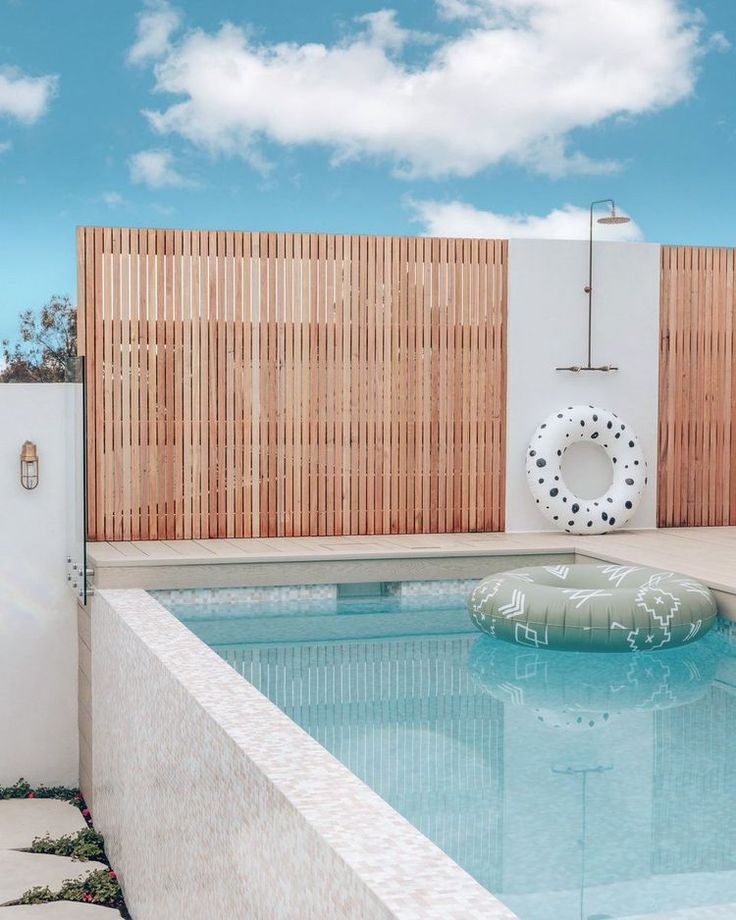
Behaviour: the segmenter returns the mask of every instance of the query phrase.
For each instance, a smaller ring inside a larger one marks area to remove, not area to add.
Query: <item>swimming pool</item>
[[[736,644],[724,626],[689,648],[638,656],[538,652],[496,642],[472,629],[464,605],[468,585],[458,584],[364,586],[364,592],[343,596],[333,588],[273,591],[260,594],[169,592],[158,598],[198,636],[524,920],[672,917],[687,909],[687,917],[736,916],[736,772],[732,768],[736,733]]]

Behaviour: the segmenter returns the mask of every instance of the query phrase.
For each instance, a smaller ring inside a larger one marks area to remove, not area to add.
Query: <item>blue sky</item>
[[[227,0],[101,4],[90,0],[0,0],[0,336],[14,334],[20,309],[40,306],[53,294],[75,294],[74,227],[79,224],[478,235],[580,236],[586,227],[581,209],[593,198],[612,196],[635,220],[624,232],[651,241],[735,246],[736,242],[736,2],[725,0],[550,0],[434,0],[374,3],[363,0],[239,2]]]

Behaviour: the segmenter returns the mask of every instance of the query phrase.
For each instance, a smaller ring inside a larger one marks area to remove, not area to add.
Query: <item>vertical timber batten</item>
[[[87,357],[88,391],[89,535],[91,540],[145,540],[504,530],[505,497],[507,241],[316,234],[181,231],[82,227],[77,232],[79,352]],[[731,391],[731,376],[720,385]]]
[[[659,414],[658,527],[736,525],[736,376],[733,371],[733,359],[736,354],[734,273],[736,250],[729,248],[661,246]]]

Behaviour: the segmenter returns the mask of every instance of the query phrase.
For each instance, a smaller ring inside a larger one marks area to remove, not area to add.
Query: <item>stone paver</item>
[[[86,862],[74,861],[70,858],[52,855],[28,853],[11,850],[0,850],[0,905],[16,899],[29,889],[38,886],[48,886],[53,889],[58,889],[63,881],[87,875],[94,871],[108,868],[104,864],[92,861]]]
[[[40,905],[0,907],[0,920],[120,920],[121,916],[119,911],[97,905],[61,901]]]
[[[48,799],[12,799],[0,801],[0,850],[29,848],[34,838],[44,836],[47,832],[54,838],[69,834],[73,834],[87,826],[78,808],[66,802]]]

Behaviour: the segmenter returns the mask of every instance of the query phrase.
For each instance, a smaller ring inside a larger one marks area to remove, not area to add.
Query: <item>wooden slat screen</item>
[[[732,361],[736,355],[734,273],[736,249],[678,246],[663,246],[661,256],[661,329],[660,352],[658,516],[659,526],[736,525],[736,375]]]
[[[88,521],[90,540],[120,540],[504,530],[507,242],[501,241],[281,233],[211,232],[84,227],[78,230],[80,352],[88,357]]]

